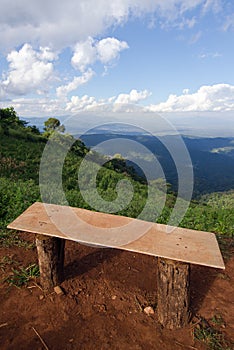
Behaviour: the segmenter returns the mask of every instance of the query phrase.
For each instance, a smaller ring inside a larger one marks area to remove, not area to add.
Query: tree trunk
[[[173,329],[180,328],[184,326],[188,323],[189,317],[189,278],[190,266],[189,264],[171,260],[162,258],[158,258],[158,281],[157,279],[158,300],[157,309],[158,319],[162,326],[169,329]]]
[[[40,273],[40,281],[41,285],[44,290],[49,290],[58,285],[62,282],[63,278],[64,253],[65,240],[59,238],[46,236],[42,235],[36,235],[36,245],[38,254],[38,258]]]

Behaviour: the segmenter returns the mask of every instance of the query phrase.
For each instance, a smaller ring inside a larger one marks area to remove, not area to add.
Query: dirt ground
[[[194,336],[194,328],[201,329],[201,322],[220,333],[228,346],[222,348],[232,349],[234,338],[234,256],[225,259],[226,267],[225,271],[195,266],[191,266],[191,322],[185,329],[173,331],[163,329],[158,325],[156,313],[149,316],[143,311],[146,306],[152,306],[155,311],[157,305],[156,292],[156,274],[157,262],[155,258],[138,254],[109,249],[101,249],[90,247],[72,242],[66,242],[65,257],[65,281],[61,284],[64,294],[59,296],[54,292],[50,294],[44,294],[39,285],[39,280],[31,281],[25,286],[18,288],[10,285],[4,280],[12,272],[12,268],[25,267],[32,263],[37,263],[36,249],[27,249],[22,247],[0,248],[0,308],[0,349],[44,350],[83,349],[122,349],[133,350],[163,349],[167,350],[196,349],[209,349],[204,341],[198,341]],[[19,234],[25,239],[33,241],[33,235]],[[223,349],[217,347],[211,349]]]

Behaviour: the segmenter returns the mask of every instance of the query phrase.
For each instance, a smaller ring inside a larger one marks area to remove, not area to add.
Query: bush
[[[26,210],[28,206],[35,202],[40,200],[39,188],[33,180],[23,181],[21,180],[13,181],[7,178],[0,178],[0,226],[5,227],[9,222],[13,220],[18,216],[25,210]]]

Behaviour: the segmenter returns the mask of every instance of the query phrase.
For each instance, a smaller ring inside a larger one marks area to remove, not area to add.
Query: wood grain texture
[[[189,318],[189,298],[190,294],[189,287],[189,283],[190,265],[186,263],[183,263],[161,258],[158,258],[157,290],[157,294],[158,298],[157,303],[157,311],[158,319],[161,325],[166,328],[170,329],[174,329],[181,328],[188,324]]]
[[[92,245],[116,248],[188,263],[213,267],[223,269],[225,268],[221,253],[214,233],[192,230],[183,228],[169,227],[166,225],[158,224],[116,215],[101,213],[78,208],[36,202],[7,227],[11,229],[62,238]]]
[[[44,290],[51,290],[62,282],[63,278],[64,253],[65,240],[56,237],[52,237],[41,235],[36,235],[36,244],[38,255],[38,260],[40,272],[40,284]]]

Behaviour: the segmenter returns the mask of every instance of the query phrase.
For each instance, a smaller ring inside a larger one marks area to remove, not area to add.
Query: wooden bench
[[[120,216],[90,211],[83,209],[36,202],[8,226],[9,229],[24,231],[36,234],[36,242],[40,272],[40,282],[42,287],[47,290],[61,283],[63,279],[64,249],[65,240],[70,240],[85,244],[118,249],[155,256],[158,260],[157,287],[157,313],[159,321],[163,326],[170,329],[183,327],[188,323],[189,315],[189,282],[190,264],[196,264],[221,269],[225,268],[224,264],[216,238],[213,233],[173,227]]]

